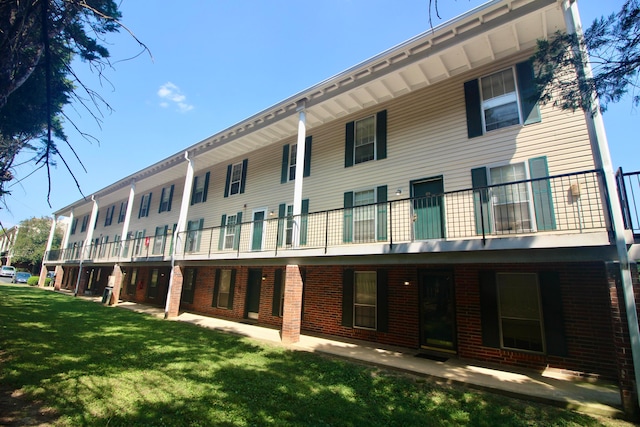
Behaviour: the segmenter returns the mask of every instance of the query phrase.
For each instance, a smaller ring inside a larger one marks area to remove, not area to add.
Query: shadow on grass
[[[102,305],[39,289],[4,286],[0,289],[0,382],[55,410],[54,425],[117,426],[144,425],[190,426],[203,425],[354,425],[416,426],[443,425],[528,425],[600,425],[596,420],[583,415],[461,388],[440,386],[424,380],[419,381],[407,376],[303,352],[294,352],[188,324],[166,321],[129,311],[107,308]]]

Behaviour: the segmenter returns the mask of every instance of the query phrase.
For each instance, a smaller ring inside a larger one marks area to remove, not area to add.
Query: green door
[[[249,269],[248,276],[246,303],[246,317],[252,319],[258,319],[260,302],[260,294],[262,278],[262,269]]]
[[[421,271],[419,283],[420,289],[420,345],[424,348],[448,352],[455,352],[455,314],[453,280],[453,274],[449,271]]]
[[[264,210],[254,212],[253,216],[252,231],[253,229],[252,238],[252,247],[251,245],[253,251],[258,251],[262,250],[263,234],[265,214]]]
[[[444,237],[444,227],[442,203],[443,183],[442,178],[436,178],[412,183],[412,187],[414,232],[414,240],[424,240]]]

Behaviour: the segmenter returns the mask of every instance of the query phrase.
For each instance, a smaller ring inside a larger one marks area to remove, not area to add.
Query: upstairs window
[[[125,221],[127,208],[128,202],[121,202],[118,219],[118,223],[121,223]]]
[[[210,176],[210,172],[206,172],[203,176],[198,176],[194,177],[193,183],[191,200],[190,204],[192,205],[206,202],[207,198],[209,183]]]
[[[356,164],[362,163],[374,160],[381,160],[387,158],[387,112],[384,110],[374,115],[350,122],[346,124],[345,161],[345,167],[350,167]]]
[[[138,218],[147,217],[148,217],[150,209],[152,193],[149,193],[142,196],[140,205]]]
[[[287,183],[295,180],[297,165],[297,158],[298,144],[287,144],[283,146],[281,177],[281,183]],[[303,177],[307,177],[310,176],[311,168],[312,136],[308,136],[305,140],[305,149],[304,162]]]
[[[85,215],[82,219],[81,232],[85,232],[87,229],[88,224],[89,220],[89,215]]]
[[[71,228],[70,233],[71,235],[75,234],[77,227],[78,222],[78,218],[74,218],[71,224]]]
[[[228,165],[227,172],[224,197],[237,194],[241,194],[245,192],[246,178],[247,171],[248,159],[244,159],[242,162]]]
[[[513,70],[510,68],[479,79],[480,81],[483,117],[485,131],[490,131],[513,125],[520,123],[518,104]]]
[[[174,189],[174,185],[169,186],[171,187],[166,187],[162,189],[160,202],[159,207],[159,213],[171,211],[172,200],[173,196]]]
[[[355,122],[355,135],[354,148],[355,146],[354,160],[355,164],[364,162],[375,159],[375,116],[371,116]]]
[[[111,225],[112,223],[114,213],[115,209],[115,205],[110,206],[112,207],[107,208],[104,226],[106,227]]]

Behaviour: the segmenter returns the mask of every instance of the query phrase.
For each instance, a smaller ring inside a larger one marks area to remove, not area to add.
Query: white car
[[[11,266],[3,266],[1,267],[0,268],[0,277],[14,277],[16,272],[15,267]]]

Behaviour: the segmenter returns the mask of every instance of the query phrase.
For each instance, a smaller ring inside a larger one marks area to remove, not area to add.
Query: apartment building
[[[113,288],[114,299],[162,306],[168,318],[185,311],[282,328],[282,341],[294,343],[302,332],[411,348],[420,353],[537,369],[549,369],[618,381],[626,407],[637,404],[628,318],[625,304],[628,269],[620,247],[634,239],[615,227],[619,206],[608,182],[606,139],[590,115],[568,112],[532,101],[532,56],[537,41],[577,25],[576,3],[556,0],[500,0],[491,2],[413,38],[149,166],[55,212],[56,219],[70,222],[61,248],[48,248],[43,268],[56,268],[56,285],[81,294],[102,294],[106,286]]]

